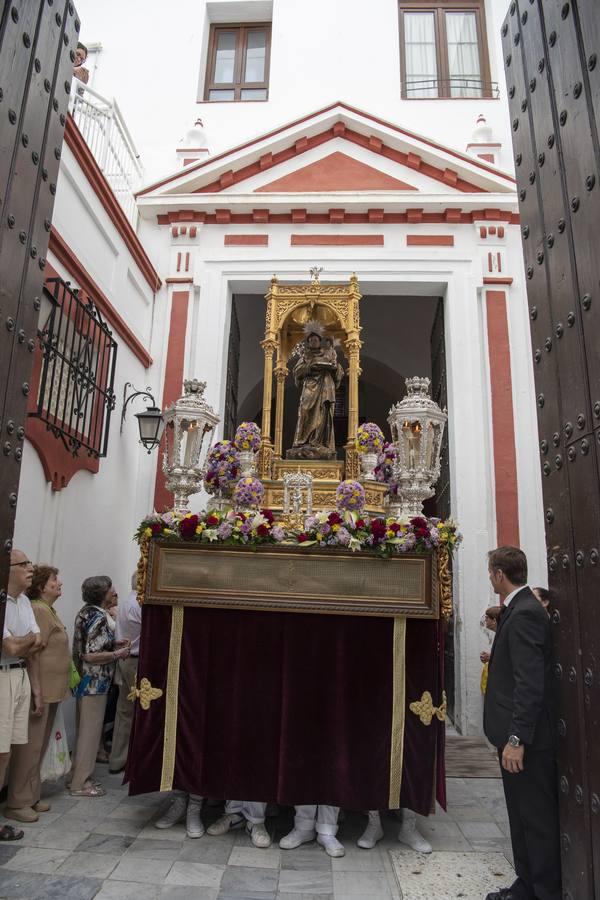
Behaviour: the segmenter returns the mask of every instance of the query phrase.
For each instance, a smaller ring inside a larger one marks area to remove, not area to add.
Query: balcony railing
[[[499,99],[499,87],[497,82],[486,81],[461,77],[447,78],[435,78],[409,81],[401,83],[402,97],[408,99]]]
[[[74,79],[71,100],[73,117],[82,135],[134,229],[137,224],[138,212],[134,194],[141,183],[143,175],[143,169],[140,158],[116,101],[108,100],[91,88]]]

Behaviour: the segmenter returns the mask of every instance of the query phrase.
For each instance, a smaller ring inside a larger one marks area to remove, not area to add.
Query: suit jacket
[[[555,719],[553,693],[552,652],[549,616],[526,585],[514,596],[505,612],[501,615],[491,653],[487,688],[484,705],[484,731],[489,741],[498,748],[504,747],[510,734],[516,734],[529,749],[539,750],[553,748],[555,741]]]

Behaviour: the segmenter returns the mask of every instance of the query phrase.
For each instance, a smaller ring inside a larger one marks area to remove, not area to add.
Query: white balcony
[[[137,205],[134,196],[143,179],[143,167],[137,150],[115,99],[109,100],[91,88],[74,78],[71,99],[71,111],[75,122],[134,230],[136,229],[138,217]]]

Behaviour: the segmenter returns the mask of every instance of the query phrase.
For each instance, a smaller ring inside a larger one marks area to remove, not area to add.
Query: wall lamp
[[[120,427],[120,433],[122,433],[128,404],[138,397],[144,397],[146,403],[150,402],[152,405],[148,406],[142,411],[134,415],[138,421],[140,441],[149,454],[160,442],[164,425],[162,411],[156,405],[154,397],[149,388],[144,391],[138,391],[132,383],[126,382],[123,391],[123,402]],[[127,397],[128,388],[133,390]]]

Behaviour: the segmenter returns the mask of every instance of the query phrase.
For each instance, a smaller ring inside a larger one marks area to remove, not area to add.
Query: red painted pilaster
[[[514,414],[512,394],[512,383],[506,293],[501,290],[486,290],[487,327],[491,393],[497,537],[497,546],[508,545],[519,546],[519,519]]]

